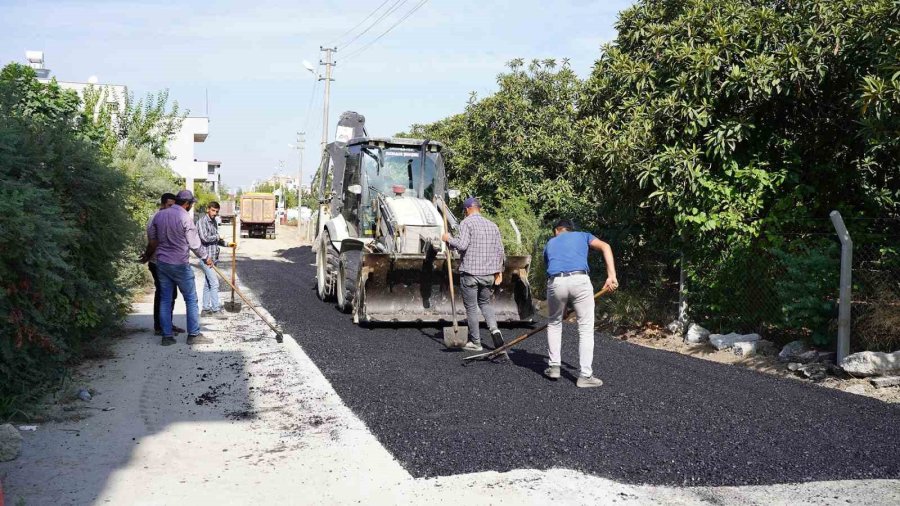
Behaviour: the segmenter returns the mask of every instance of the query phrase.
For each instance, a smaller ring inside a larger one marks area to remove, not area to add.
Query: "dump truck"
[[[274,194],[270,193],[246,193],[241,196],[240,205],[240,228],[242,237],[256,237],[275,238],[276,204],[276,198]]]
[[[235,201],[224,201],[220,203],[220,208],[218,216],[220,217],[222,223],[230,223],[235,217]]]
[[[447,254],[453,269],[459,264],[459,256],[442,241],[445,215],[450,229],[456,231],[459,222],[446,203],[460,195],[448,187],[440,142],[421,139],[368,137],[363,116],[354,112],[344,112],[338,122],[336,140],[326,145],[317,175],[319,203],[315,218],[318,234],[312,245],[316,255],[316,290],[321,299],[335,302],[342,311],[352,314],[354,322],[361,324],[376,322],[450,322],[453,318],[447,267]],[[506,256],[502,285],[495,290],[494,305],[499,322],[532,321],[534,311],[528,277],[530,256]],[[466,319],[458,285],[455,290],[456,319]],[[454,283],[458,284],[458,272],[454,271]]]

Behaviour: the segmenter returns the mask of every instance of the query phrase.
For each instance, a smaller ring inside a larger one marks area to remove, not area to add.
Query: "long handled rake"
[[[276,341],[279,343],[283,342],[283,333],[262,314],[244,295],[236,286],[236,285],[229,281],[227,277],[214,265],[212,267],[215,271],[240,297],[257,315],[261,320],[275,332]]]
[[[471,362],[478,361],[490,360],[505,352],[517,344],[541,332],[547,328],[550,323],[546,323],[527,332],[511,340],[505,344],[491,351],[468,356],[462,359],[464,365]],[[598,299],[611,291],[606,288],[599,290],[594,296],[594,299]],[[568,319],[573,312],[572,310],[567,310],[562,319]]]

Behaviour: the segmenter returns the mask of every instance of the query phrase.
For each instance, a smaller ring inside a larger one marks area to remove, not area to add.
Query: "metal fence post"
[[[682,251],[680,262],[679,285],[678,321],[683,324],[685,324],[687,320],[687,313],[686,286],[685,257],[684,253]]]
[[[830,217],[841,243],[840,290],[839,294],[838,337],[836,358],[838,365],[849,353],[849,347],[851,328],[851,293],[852,271],[852,255],[853,243],[843,221],[841,214],[837,210],[830,212]]]

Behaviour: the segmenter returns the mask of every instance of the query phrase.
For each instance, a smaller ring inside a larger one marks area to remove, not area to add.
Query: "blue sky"
[[[287,172],[296,172],[299,154],[288,147],[298,130],[307,132],[303,179],[308,182],[318,162],[321,136],[322,85],[317,88],[311,111],[309,106],[315,79],[302,65],[302,60],[318,63],[320,46],[331,42],[370,14],[383,0],[327,2],[276,0],[233,1],[105,0],[0,0],[0,64],[24,61],[24,50],[44,50],[46,65],[59,80],[82,81],[95,74],[104,83],[126,84],[137,95],[169,88],[170,96],[197,116],[205,114],[207,91],[209,99],[210,133],[206,142],[195,146],[198,160],[222,160],[223,183],[233,188],[274,173],[282,161]],[[484,95],[494,91],[496,76],[512,58],[569,58],[578,75],[587,76],[603,42],[614,39],[616,14],[632,1],[431,0],[374,45],[345,62],[341,59],[362,47],[419,2],[409,0],[356,41],[339,49],[331,97],[329,136],[333,139],[335,118],[346,109],[365,114],[370,135],[390,135],[413,124],[433,121],[462,110],[471,91]]]

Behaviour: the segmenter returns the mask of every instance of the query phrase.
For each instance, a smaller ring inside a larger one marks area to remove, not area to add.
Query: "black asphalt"
[[[309,248],[295,248],[282,254],[294,263],[240,259],[239,274],[288,333],[294,336],[348,405],[408,471],[416,477],[526,468],[570,468],[623,482],[674,485],[733,485],[787,483],[841,479],[900,478],[900,408],[874,400],[806,383],[598,337],[594,367],[605,386],[595,389],[576,389],[577,339],[569,327],[564,336],[564,377],[556,383],[543,379],[546,340],[543,333],[534,337],[512,353],[513,364],[482,363],[461,367],[461,353],[444,351],[438,327],[360,328],[331,304],[320,301],[314,292],[314,255]],[[517,333],[507,328],[507,337]]]

